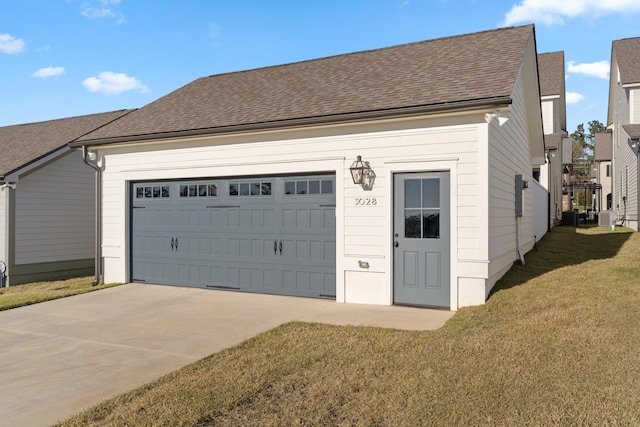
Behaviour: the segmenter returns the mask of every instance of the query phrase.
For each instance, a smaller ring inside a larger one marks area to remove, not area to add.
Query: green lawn
[[[31,283],[4,288],[0,288],[0,311],[56,299],[84,293],[115,286],[117,284],[109,284],[105,285],[91,286],[94,277],[88,277],[74,278],[63,280]]]
[[[462,309],[439,331],[416,332],[364,327],[343,327],[291,322],[106,402],[60,424],[64,426],[108,425],[113,426],[207,426],[211,425],[254,426],[328,425],[395,426],[459,426],[640,425],[640,239],[640,235],[627,230],[583,229],[555,227],[526,258],[526,266],[515,265],[498,285],[486,305]]]

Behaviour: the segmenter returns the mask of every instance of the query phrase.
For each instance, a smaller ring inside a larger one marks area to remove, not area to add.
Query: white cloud
[[[102,72],[96,77],[89,77],[82,82],[83,86],[92,92],[101,92],[107,94],[119,94],[123,92],[133,90],[141,93],[145,93],[149,92],[148,87],[134,77],[130,77],[123,73],[115,73],[108,71]]]
[[[581,94],[576,92],[566,92],[565,95],[566,103],[569,104],[576,104],[583,100],[585,96]]]
[[[567,65],[567,69],[569,73],[582,74],[589,77],[595,77],[607,80],[609,79],[610,66],[608,61],[604,60],[598,62],[577,64],[573,61],[569,61]]]
[[[64,73],[64,67],[53,67],[49,67],[41,68],[32,74],[33,77],[37,77],[45,79],[46,78],[54,76],[58,76]]]
[[[120,13],[117,12],[113,9],[119,5],[121,0],[99,0],[97,1],[92,1],[83,3],[81,9],[82,15],[89,19],[112,18],[117,18],[117,23],[119,24],[124,22],[124,16]]]
[[[25,49],[25,43],[23,39],[17,39],[9,34],[0,34],[0,52],[8,54],[15,54],[20,52]]]
[[[622,13],[626,15],[640,11],[640,2],[636,0],[526,0],[522,0],[522,2],[516,5],[508,12],[505,15],[504,25],[512,25],[517,23],[530,22],[542,23],[550,26],[555,24],[563,25],[566,18],[573,18],[581,16],[585,16],[594,17],[618,13]]]

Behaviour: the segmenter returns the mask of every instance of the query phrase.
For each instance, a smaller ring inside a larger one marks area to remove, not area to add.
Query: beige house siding
[[[86,259],[92,258],[94,253],[94,187],[93,170],[84,164],[78,151],[74,150],[61,158],[20,178],[15,199],[15,231],[16,235],[15,250],[15,264],[25,264]]]

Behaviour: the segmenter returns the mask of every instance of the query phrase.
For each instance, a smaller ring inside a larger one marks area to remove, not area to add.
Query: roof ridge
[[[253,72],[258,70],[262,70],[280,68],[301,64],[321,61],[339,57],[358,56],[375,52],[400,48],[420,44],[430,43],[450,39],[454,39],[493,32],[503,31],[521,28],[533,27],[536,25],[532,23],[519,26],[514,26],[500,27],[491,29],[468,33],[445,36],[433,39],[428,39],[387,46],[352,52],[347,52],[316,58],[305,59],[297,61],[281,64],[268,65],[242,70],[231,71],[213,74],[201,77],[195,80],[202,80],[216,77],[247,73]]]

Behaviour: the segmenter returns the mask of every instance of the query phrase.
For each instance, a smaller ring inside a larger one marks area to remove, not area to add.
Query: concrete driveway
[[[142,284],[129,284],[99,291],[12,310],[0,313],[0,426],[48,426],[103,400],[144,384],[210,354],[232,346],[257,334],[293,320],[348,325],[363,325],[418,330],[438,329],[452,316],[453,312],[393,306],[389,307],[337,303],[333,301]]]

